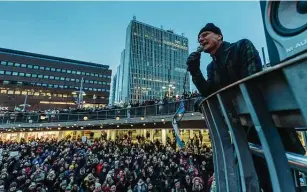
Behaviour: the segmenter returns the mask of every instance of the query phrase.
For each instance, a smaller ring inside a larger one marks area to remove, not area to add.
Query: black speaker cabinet
[[[271,66],[285,60],[303,53],[307,51],[307,0],[298,0],[296,1],[260,1],[260,4],[266,39],[267,43],[270,62]]]

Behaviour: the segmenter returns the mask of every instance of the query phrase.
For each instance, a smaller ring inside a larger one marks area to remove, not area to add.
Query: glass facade
[[[176,34],[171,31],[168,31],[145,24],[135,20],[132,20],[127,28],[126,39],[126,44],[123,62],[120,65],[120,72],[122,76],[122,82],[118,81],[120,89],[115,89],[122,92],[116,94],[116,101],[137,102],[141,102],[147,100],[161,98],[166,95],[181,95],[183,92],[183,87],[186,69],[186,65],[185,63],[188,56],[188,40],[186,37]],[[189,77],[185,85],[185,90],[189,91],[190,87]]]

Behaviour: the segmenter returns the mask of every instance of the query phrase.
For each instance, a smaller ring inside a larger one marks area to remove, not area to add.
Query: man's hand
[[[190,71],[191,75],[192,75],[199,71],[200,69],[200,61],[201,53],[197,52],[193,52],[188,56],[187,61],[186,63],[188,67],[188,71]]]

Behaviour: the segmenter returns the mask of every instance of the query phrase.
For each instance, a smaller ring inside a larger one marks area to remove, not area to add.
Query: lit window
[[[26,67],[32,69],[33,67],[33,65],[29,65]]]
[[[87,73],[85,74],[88,76],[91,74]]]
[[[38,78],[43,78],[43,75],[38,75]]]
[[[92,72],[90,76],[94,76],[94,74]]]
[[[98,77],[100,75],[96,74],[95,73],[95,77]]]
[[[28,66],[25,64],[21,64],[21,67],[26,68]]]
[[[12,90],[8,90],[8,93],[6,94],[14,94],[14,91]]]
[[[21,92],[19,91],[15,91],[15,95],[20,95]]]
[[[18,72],[13,72],[12,76],[13,75],[14,76],[18,76]]]
[[[82,73],[79,71],[75,72],[79,75]]]
[[[37,86],[41,86],[41,83],[36,83]]]
[[[67,70],[67,73],[71,73],[71,70]]]
[[[94,80],[94,84],[97,84],[99,82],[95,81]]]
[[[56,71],[56,69],[55,68],[51,68],[51,71]]]
[[[3,94],[7,94],[7,90],[1,90],[0,93]]]
[[[70,81],[70,78],[66,78],[66,81]]]
[[[97,91],[97,88],[93,88],[94,91]]]
[[[58,85],[54,85],[54,88],[58,88]]]
[[[54,76],[49,76],[50,79],[54,79]]]
[[[19,63],[15,63],[14,66],[16,67],[20,67],[20,64]]]
[[[97,83],[101,85],[102,83],[103,82],[99,82]]]
[[[34,94],[35,96],[39,96],[39,92],[35,92]]]
[[[34,65],[36,66],[32,67],[35,69],[39,69],[39,66]]]
[[[13,66],[15,64],[11,62],[7,62],[9,63],[6,65],[11,66]]]
[[[44,79],[48,79],[50,77],[48,75],[44,75]]]
[[[62,77],[59,79],[64,81],[65,79],[66,78]]]
[[[21,95],[22,94],[23,95],[27,95],[27,91],[22,91]],[[30,91],[29,94],[31,93]]]
[[[81,72],[82,75],[85,75],[85,72]]]
[[[91,91],[94,89],[90,88],[88,89]]]
[[[46,84],[42,84],[42,86],[46,87],[48,85]]]
[[[68,88],[67,84],[66,86],[65,84],[64,88]]]
[[[41,70],[44,70],[46,68],[42,66],[38,68]]]
[[[1,65],[7,65],[7,62],[5,61],[1,61]]]
[[[56,72],[61,72],[61,69],[56,69]]]
[[[63,97],[66,98],[68,97],[67,94],[63,94]]]
[[[55,77],[55,80],[59,80],[60,78],[59,77]]]
[[[5,74],[7,75],[11,75],[13,73],[10,71],[6,71]]]
[[[76,80],[72,78],[71,81],[75,81]]]
[[[4,86],[5,85],[10,84],[10,81],[3,81]]]
[[[45,70],[50,71],[50,67],[46,67]]]
[[[72,74],[76,74],[76,71],[72,71]]]
[[[49,84],[48,87],[51,88],[54,86],[51,84]]]
[[[76,82],[80,82],[80,80],[78,79],[76,79]]]
[[[98,89],[98,91],[101,91],[101,89]]]
[[[65,73],[66,73],[66,69],[62,69],[62,72]]]
[[[2,70],[0,70],[0,74],[3,75],[5,72]]]
[[[27,77],[31,77],[31,74],[27,73],[26,76]]]
[[[32,74],[33,79],[34,78],[37,78],[37,74]]]
[[[103,75],[99,74],[99,77],[103,77]]]

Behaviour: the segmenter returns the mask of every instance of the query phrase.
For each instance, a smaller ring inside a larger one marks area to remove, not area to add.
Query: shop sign
[[[0,111],[8,111],[9,110],[8,107],[4,107],[0,106]]]

